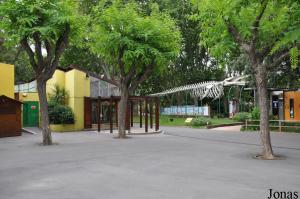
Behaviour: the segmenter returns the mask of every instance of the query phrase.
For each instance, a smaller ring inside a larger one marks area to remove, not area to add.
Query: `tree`
[[[52,76],[55,71],[61,56],[68,44],[71,30],[79,30],[79,26],[76,26],[76,22],[80,21],[76,16],[76,4],[70,0],[49,0],[45,1],[35,0],[8,0],[0,2],[0,15],[4,17],[1,21],[0,26],[5,35],[6,42],[14,45],[19,43],[28,55],[30,63],[35,73],[35,77],[37,81],[37,86],[40,104],[42,129],[43,135],[43,145],[51,145],[52,143],[51,131],[49,125],[48,107],[46,91],[46,83]],[[76,31],[72,31],[73,36],[77,36]]]
[[[198,20],[193,20],[190,16],[199,12],[193,6],[191,0],[182,1],[174,0],[153,0],[158,3],[160,11],[167,12],[173,18],[174,18],[182,34],[182,46],[179,55],[172,66],[168,67],[168,69],[161,74],[152,76],[143,84],[138,89],[138,93],[149,94],[159,92],[178,86],[212,80],[223,80],[224,76],[224,68],[219,67],[219,65],[207,52],[207,48],[199,45],[201,39],[199,33],[201,30],[201,26]],[[149,6],[143,4],[146,10],[150,10]],[[162,84],[156,84],[157,80]],[[165,97],[169,98],[172,96],[167,96]]]
[[[115,2],[111,5],[106,7],[98,6],[95,10],[95,16],[91,24],[92,28],[89,35],[90,41],[90,47],[93,52],[101,56],[105,61],[109,70],[104,70],[106,78],[112,79],[119,88],[121,97],[119,104],[119,112],[118,110],[119,122],[118,128],[120,138],[125,138],[125,114],[129,95],[133,93],[139,84],[146,80],[152,72],[158,73],[169,66],[172,59],[177,57],[179,52],[181,36],[173,20],[167,15],[159,12],[154,9],[150,15],[146,15],[140,12],[136,4],[132,3],[126,4]]]
[[[201,45],[208,46],[211,54],[217,58],[225,60],[230,57],[230,53],[238,48],[245,53],[248,57],[255,75],[256,86],[259,94],[259,105],[261,113],[260,120],[260,130],[261,140],[263,147],[261,157],[265,159],[273,159],[274,157],[270,138],[268,108],[267,77],[268,73],[281,63],[288,57],[291,50],[297,52],[297,46],[299,47],[300,35],[300,26],[299,22],[300,10],[300,6],[298,1],[290,0],[285,1],[265,0],[254,0],[250,1],[244,0],[200,0],[194,2],[199,10],[199,17],[203,29],[200,35],[203,40]]]

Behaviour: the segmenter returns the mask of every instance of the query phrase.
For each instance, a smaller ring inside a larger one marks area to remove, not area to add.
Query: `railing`
[[[281,131],[285,128],[289,129],[291,128],[300,129],[300,121],[292,120],[269,120],[269,127],[273,129],[278,129],[279,132],[283,132]],[[246,120],[245,123],[244,128],[245,126],[245,130],[247,130],[251,127],[259,128],[260,126],[260,120]],[[289,124],[293,124],[294,122],[294,125],[287,125]]]

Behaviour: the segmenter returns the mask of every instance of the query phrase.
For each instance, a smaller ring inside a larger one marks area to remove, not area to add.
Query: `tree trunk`
[[[256,79],[256,83],[258,94],[258,99],[260,111],[260,135],[263,148],[262,154],[261,154],[263,159],[274,159],[273,150],[272,150],[270,134],[269,127],[269,120],[268,105],[269,107],[268,101],[267,82],[266,78],[267,76],[266,67],[260,64],[256,66],[256,73],[255,75]]]
[[[126,112],[128,100],[129,95],[129,91],[127,87],[123,86],[120,89],[120,94],[121,96],[118,108],[118,137],[121,138],[126,138],[126,131],[125,133],[126,125],[125,127],[126,121]]]
[[[52,145],[52,141],[51,132],[49,124],[48,105],[47,101],[46,86],[46,81],[37,79],[37,86],[40,104],[41,119],[41,123],[43,139],[43,145]]]

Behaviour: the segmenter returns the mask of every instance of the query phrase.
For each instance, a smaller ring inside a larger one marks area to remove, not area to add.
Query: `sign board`
[[[161,114],[164,115],[185,115],[202,116],[209,116],[209,108],[210,107],[206,106],[201,107],[188,105],[186,106],[176,106],[166,107],[161,109]]]
[[[185,121],[185,123],[191,123],[193,119],[194,118],[187,118]]]

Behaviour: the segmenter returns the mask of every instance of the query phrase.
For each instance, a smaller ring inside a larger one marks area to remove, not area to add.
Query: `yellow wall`
[[[14,66],[12,65],[1,63],[0,64],[0,95],[4,95],[6,96],[14,99]]]
[[[59,85],[61,88],[65,88],[69,95],[68,104],[72,109],[74,113],[75,119],[75,124],[61,125],[50,125],[50,128],[54,131],[73,131],[82,130],[84,127],[84,96],[90,96],[90,78],[86,77],[86,73],[74,69],[67,72],[60,70],[56,70],[52,78],[47,81],[47,88],[46,86],[48,96],[52,93],[55,85]],[[19,101],[39,101],[38,93],[19,93]]]
[[[65,72],[61,70],[56,70],[52,77],[52,78],[47,81],[46,90],[47,88],[47,93],[49,94],[53,93],[53,91],[55,87],[55,85],[57,85],[62,88],[65,88]]]
[[[295,120],[300,121],[300,91],[290,91],[288,92],[284,92],[284,108],[285,120]],[[294,118],[291,118],[290,115],[290,99],[294,99]]]
[[[65,88],[69,93],[69,100],[68,104],[72,109],[74,113],[75,117],[74,131],[75,130],[82,130],[84,127],[84,96],[89,96],[90,94],[90,80],[86,75],[85,73],[77,70],[73,70],[66,72],[65,79]]]
[[[19,97],[19,101],[39,101],[38,93],[36,92],[31,92],[29,93],[18,93]]]

